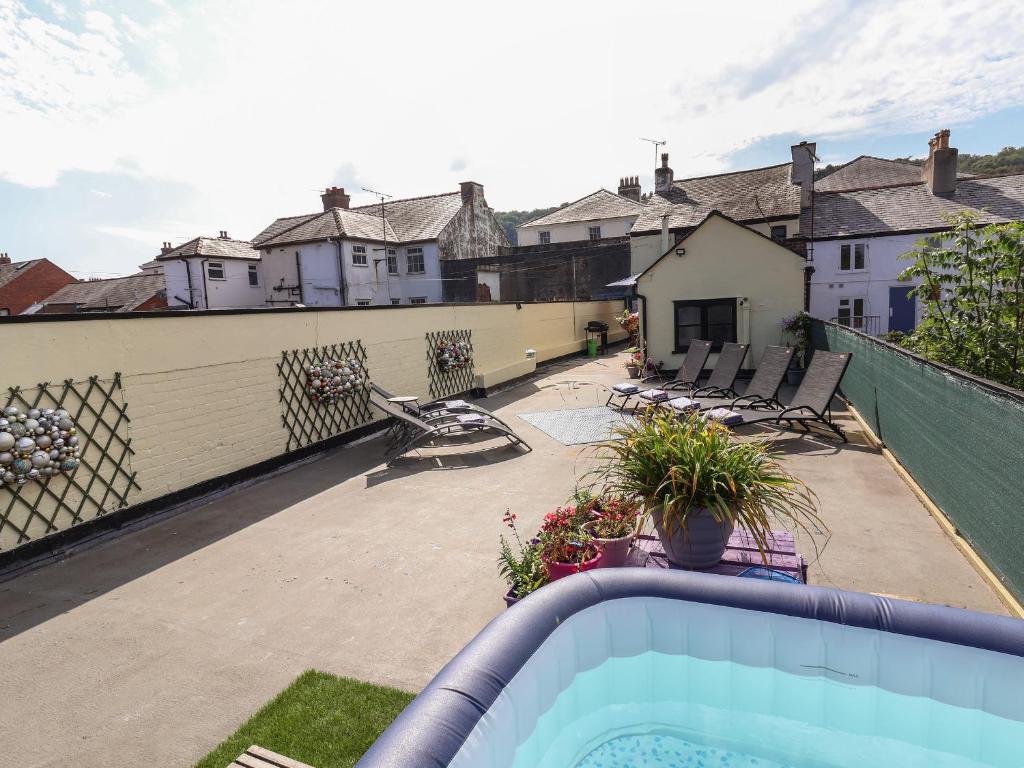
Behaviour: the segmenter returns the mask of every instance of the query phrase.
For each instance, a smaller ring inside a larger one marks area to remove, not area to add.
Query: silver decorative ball
[[[15,446],[16,451],[23,454],[31,453],[36,447],[35,441],[30,437],[25,436],[17,439]]]
[[[0,451],[10,451],[16,445],[16,437],[10,432],[4,431],[0,433]]]

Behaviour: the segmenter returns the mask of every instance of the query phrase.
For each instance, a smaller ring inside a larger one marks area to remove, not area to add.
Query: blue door
[[[914,289],[909,286],[889,287],[889,320],[888,327],[889,331],[899,331],[905,333],[911,333],[915,327],[916,311],[916,297],[910,292]]]

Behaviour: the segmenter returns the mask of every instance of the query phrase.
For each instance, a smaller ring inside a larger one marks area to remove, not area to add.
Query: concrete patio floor
[[[4,723],[3,764],[23,766],[189,766],[303,671],[312,668],[417,691],[503,607],[495,562],[505,509],[518,513],[526,531],[534,530],[544,513],[565,500],[592,462],[587,446],[563,446],[514,415],[525,412],[594,406],[605,401],[598,383],[611,384],[624,378],[620,358],[561,363],[541,371],[533,380],[486,400],[535,448],[525,455],[494,440],[472,444],[470,450],[428,450],[390,471],[382,466],[383,442],[378,438],[335,451],[198,507],[118,537],[0,585],[0,722]],[[1004,614],[1005,609],[879,452],[868,446],[850,419],[851,444],[793,434],[779,437],[791,471],[815,489],[832,535],[820,558],[810,564],[810,582]],[[815,544],[802,538],[799,549],[812,561]]]

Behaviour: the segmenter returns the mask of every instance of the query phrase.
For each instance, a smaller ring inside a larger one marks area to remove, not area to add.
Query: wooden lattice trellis
[[[283,423],[288,432],[286,451],[292,451],[336,436],[369,422],[372,418],[369,402],[369,392],[365,388],[332,404],[313,402],[306,390],[306,366],[346,359],[359,361],[369,383],[369,372],[366,365],[366,354],[360,339],[321,347],[284,351],[278,368],[281,379],[280,396]]]
[[[3,485],[0,491],[0,550],[9,549],[127,506],[129,493],[140,488],[130,462],[133,451],[128,433],[129,416],[121,392],[121,378],[118,372],[112,380],[101,380],[97,375],[79,383],[69,379],[59,384],[39,383],[34,390],[9,387],[5,407],[15,406],[22,410],[51,408],[67,410],[76,424],[80,448],[80,466],[69,475],[60,474],[41,481],[33,480],[19,486]]]
[[[456,394],[463,394],[474,388],[475,381],[471,335],[471,330],[447,330],[426,333],[426,340],[430,394],[432,398],[440,398]],[[471,357],[470,364],[465,367],[443,370],[437,358],[438,346],[454,342],[464,342],[469,345]]]

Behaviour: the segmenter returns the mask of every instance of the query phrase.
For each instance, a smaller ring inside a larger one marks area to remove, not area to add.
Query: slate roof
[[[632,234],[660,231],[662,216],[668,212],[670,229],[694,227],[703,222],[711,211],[716,210],[730,218],[743,223],[776,218],[797,217],[800,212],[800,187],[791,182],[791,162],[768,167],[674,181],[672,191],[655,194],[643,209],[633,227]]]
[[[978,213],[983,224],[1024,219],[1024,173],[961,179],[954,193],[943,196],[934,196],[923,182],[865,189],[831,192],[815,192],[812,220],[811,209],[804,210],[799,230],[815,240],[846,236],[908,232],[940,231],[948,226],[942,215],[968,210]]]
[[[436,239],[463,206],[461,192],[387,201],[385,208],[386,223],[382,230],[380,203],[348,209],[334,208],[324,212],[278,219],[252,239],[256,247],[274,246],[323,240],[329,237],[342,237],[378,241],[383,241],[385,231],[389,243],[417,242]]]
[[[72,304],[83,310],[117,309],[119,311],[129,311],[151,298],[157,293],[165,289],[164,275],[160,274],[146,274],[142,273],[125,277],[77,282],[65,286],[40,302],[44,305],[59,304]]]
[[[894,160],[862,155],[847,163],[816,182],[815,191],[835,191],[913,183],[922,181],[922,170],[920,166]],[[971,174],[960,173],[957,177],[961,179],[974,178]]]
[[[522,227],[537,227],[558,224],[590,221],[604,219],[639,215],[646,205],[601,188],[593,193],[566,205],[553,212],[523,223]]]
[[[253,248],[251,242],[224,238],[215,238],[197,237],[175,248],[167,253],[157,256],[156,260],[166,260],[184,257],[204,257],[228,259],[260,260],[260,253]]]
[[[0,264],[0,287],[1,287],[16,278],[24,274],[43,259],[37,259],[19,262],[13,262],[9,264]]]

